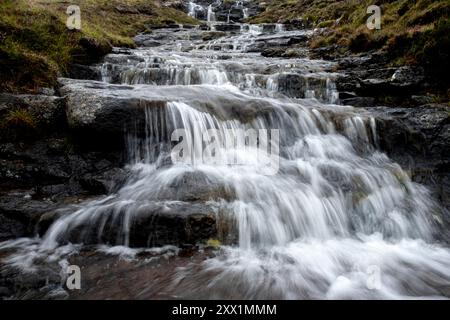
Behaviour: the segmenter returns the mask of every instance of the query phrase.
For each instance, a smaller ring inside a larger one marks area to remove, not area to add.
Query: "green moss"
[[[154,0],[73,0],[69,3],[65,1],[51,0],[44,1],[24,0],[1,0],[0,5],[0,91],[21,92],[35,92],[39,87],[46,86],[52,87],[55,83],[57,76],[67,74],[69,68],[72,63],[89,63],[93,59],[98,58],[111,50],[112,46],[134,47],[132,37],[142,31],[146,30],[146,25],[175,23],[194,24],[199,23],[182,12],[159,5]],[[70,31],[66,26],[67,15],[66,10],[69,5],[80,5],[82,31]]]
[[[212,248],[215,249],[219,249],[221,246],[221,242],[219,240],[215,239],[209,239],[206,244],[207,246]]]

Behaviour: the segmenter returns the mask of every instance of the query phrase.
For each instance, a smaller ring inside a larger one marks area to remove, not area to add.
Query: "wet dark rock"
[[[235,198],[234,191],[222,183],[218,180],[199,171],[185,173],[177,178],[169,187],[168,189],[162,191],[162,193],[158,195],[158,199],[163,200],[174,200],[188,202],[204,202],[216,200],[225,200],[229,201]]]
[[[381,149],[410,172],[414,181],[427,185],[446,208],[450,210],[450,190],[449,186],[450,176],[450,162],[448,158],[450,151],[450,115],[446,106],[438,105],[425,105],[420,107],[402,108],[395,108],[381,107],[370,109],[377,117],[377,130],[379,134],[379,141]]]
[[[433,98],[429,96],[425,96],[421,95],[420,96],[414,95],[410,97],[412,98],[411,99],[414,104],[421,105],[432,104],[433,102]]]
[[[259,37],[249,48],[248,52],[263,52],[264,50],[268,50],[278,48],[284,48],[285,52],[292,51],[299,51],[303,48],[304,49],[306,45],[299,43],[293,44],[292,41],[296,42],[296,38],[299,42],[301,38],[306,42],[310,38],[311,34],[306,34],[293,37],[289,35],[284,35],[282,33],[278,34],[270,35]],[[288,56],[287,52],[284,56]]]
[[[219,24],[215,26],[216,31],[225,32],[239,32],[241,29],[240,25],[234,24]]]
[[[183,29],[195,29],[200,27],[199,25],[183,24]]]
[[[218,92],[212,88],[191,86],[112,85],[101,82],[64,79],[59,79],[62,86],[60,92],[66,97],[68,125],[81,144],[95,146],[100,149],[123,150],[124,136],[126,129],[132,128],[132,133],[142,137],[145,133],[145,110],[153,110],[157,112],[164,112],[168,101],[178,101],[180,96],[192,107],[200,111],[213,114],[220,119],[238,119],[243,122],[250,121],[259,115],[265,114],[274,109],[273,105],[259,98],[246,98],[246,104],[242,105],[242,97],[238,94],[226,91]],[[293,87],[286,82],[286,86]]]
[[[256,53],[261,52],[270,47],[267,43],[263,42],[257,42],[253,43],[248,46],[246,51],[250,53]]]
[[[339,92],[339,99],[342,100],[354,98],[358,98],[357,97],[356,93],[352,92],[351,92],[341,91],[343,92]]]
[[[5,298],[6,298],[12,295],[12,294],[11,290],[6,287],[0,287],[0,299]]]
[[[0,212],[0,242],[18,238],[18,237],[22,237],[27,234],[27,232],[25,224],[19,221],[5,216]]]
[[[142,132],[144,129],[145,110],[147,106],[156,108],[165,107],[166,103],[165,99],[157,95],[154,99],[136,96],[132,95],[134,87],[130,86],[108,85],[101,82],[75,81],[60,79],[63,86],[60,90],[61,94],[66,97],[67,105],[67,111],[66,111],[69,128],[76,132],[74,137],[89,144],[88,136],[92,136],[91,143],[99,141],[107,148],[119,148],[123,146],[124,131],[128,128],[138,127]],[[123,96],[117,96],[115,92],[119,93]]]
[[[368,108],[372,107],[376,105],[376,101],[375,98],[369,97],[353,97],[349,98],[341,99],[341,103],[344,105],[347,105],[362,108]]]
[[[202,40],[205,41],[209,41],[217,39],[222,37],[226,35],[226,33],[225,32],[217,31],[207,31],[209,32],[204,32],[202,35]]]
[[[130,247],[141,248],[155,247],[169,245],[179,246],[188,244],[193,245],[204,242],[212,238],[217,237],[217,231],[215,213],[215,209],[203,203],[196,203],[172,202],[168,203],[154,202],[143,202],[133,208],[133,212],[129,222],[128,244]],[[105,221],[87,221],[78,225],[67,232],[64,239],[60,239],[61,242],[80,243],[87,245],[105,244],[112,245],[123,245],[125,240],[125,235],[122,231],[123,227],[121,219],[113,219],[113,215],[109,215],[109,218]],[[100,233],[100,224],[102,224],[102,232]],[[50,220],[56,217],[49,217]]]
[[[291,97],[305,98],[305,93],[307,81],[306,81],[305,77],[295,73],[288,73],[280,75],[278,82],[279,92]]]
[[[314,49],[311,50],[310,54],[311,58],[315,59],[334,60],[339,55],[338,52],[338,46],[336,45],[330,45],[332,46],[327,46]]]
[[[290,38],[287,44],[289,46],[295,45],[298,44],[305,44],[309,39],[309,37],[305,35],[301,36],[297,36]]]
[[[338,91],[343,92],[353,92],[358,91],[361,87],[360,79],[357,77],[352,76],[343,74],[341,74],[337,77],[336,82],[336,86]]]
[[[263,50],[261,54],[262,56],[267,57],[282,57],[284,56],[286,52],[286,48],[277,47],[275,48],[268,48]]]
[[[25,110],[30,117],[36,127],[40,129],[53,130],[57,130],[57,129],[65,126],[65,102],[63,98],[54,96],[42,95],[26,95],[28,94],[17,95],[2,93],[0,96],[0,118],[6,118],[9,114],[18,110]]]
[[[69,196],[89,194],[94,191],[91,185],[82,185],[83,178],[89,175],[95,181],[102,181],[106,187],[109,176],[102,179],[98,175],[110,173],[113,180],[117,177],[113,172],[119,172],[118,168],[123,166],[123,158],[121,153],[114,152],[110,153],[75,150],[66,136],[59,138],[43,138],[31,143],[8,143],[0,144],[0,187],[6,189],[32,189],[35,194],[42,198],[47,198],[57,201],[61,198]],[[98,189],[93,193],[98,194]]]
[[[170,209],[161,211],[159,208],[151,209],[153,208],[145,209],[145,212],[139,212],[136,219],[131,226],[130,237],[131,246],[138,247],[145,247],[160,246],[170,244],[176,245],[195,244],[206,241],[217,236],[216,222],[214,210],[204,205],[186,205],[180,204]]]
[[[425,79],[423,68],[403,67],[397,69],[391,68],[381,69],[374,71],[370,70],[365,73],[363,72],[358,76],[363,79],[360,82],[362,87],[358,90],[363,94],[377,95],[390,94],[398,95],[407,94],[414,94],[421,85]]]
[[[31,272],[23,272],[18,269],[8,265],[4,266],[0,271],[0,286],[7,289],[3,292],[12,292],[14,299],[27,300],[49,299],[51,300],[68,298],[61,286],[62,280],[61,271],[61,267],[56,261],[50,264],[37,261],[37,268]]]
[[[350,71],[355,70],[364,70],[362,69],[378,71],[376,69],[383,69],[379,67],[385,67],[389,62],[389,60],[384,53],[371,53],[373,54],[354,56],[345,56],[339,58],[339,69],[344,70]]]
[[[36,222],[35,229],[36,234],[38,234],[42,238],[45,234],[53,224],[55,222],[64,215],[65,212],[67,211],[68,207],[60,210],[55,210],[43,213]]]
[[[179,273],[180,268],[184,268],[193,264],[200,265],[206,260],[218,255],[212,250],[197,250],[195,246],[183,246],[182,250],[168,250],[158,254],[148,251],[138,252],[137,259],[124,259],[120,256],[102,253],[91,249],[91,251],[83,251],[76,255],[72,255],[69,259],[69,264],[80,266],[83,274],[81,290],[74,290],[68,291],[72,300],[113,300],[130,299],[145,300],[172,299],[178,295],[178,291],[174,287],[169,279],[174,279]]]
[[[99,80],[101,79],[101,74],[98,68],[91,66],[84,65],[78,64],[71,64],[70,68],[68,73],[70,78],[77,79]]]
[[[375,108],[374,112],[379,116],[380,122],[381,141],[384,149],[392,153],[406,151],[412,148],[413,154],[437,156],[445,160],[445,154],[449,154],[450,150],[450,142],[447,136],[447,132],[450,121],[450,117],[447,107],[436,105],[426,105],[416,108]]]
[[[404,66],[397,69],[392,76],[390,80],[391,80],[392,84],[397,86],[404,87],[416,87],[420,85],[425,79],[425,72],[423,68],[419,67]]]
[[[80,179],[80,183],[83,188],[93,195],[101,195],[110,193],[115,191],[127,181],[128,174],[124,169],[114,168],[100,173],[89,173],[85,175]]]
[[[308,29],[312,28],[312,22],[302,18],[295,18],[290,20],[284,21],[284,23],[286,26],[286,30],[293,30],[304,29]]]
[[[156,40],[154,35],[150,34],[142,34],[135,36],[133,40],[137,46],[148,47],[154,47],[161,46],[163,43],[160,41]]]
[[[12,192],[8,194],[0,196],[0,221],[3,221],[0,225],[0,241],[28,236],[33,236],[35,233],[35,227],[41,215],[51,211],[55,211],[60,205],[47,200],[33,200],[30,194],[26,192],[21,192]]]
[[[273,57],[292,58],[304,58],[307,56],[307,52],[303,49],[299,48],[290,48],[286,49],[285,47],[272,47],[274,48],[270,48],[264,49],[261,53],[261,55],[265,57]]]
[[[387,105],[395,107],[400,105],[405,106],[418,106],[432,102],[422,92],[426,92],[429,85],[423,68],[417,66],[389,67],[389,61],[383,53],[375,53],[370,55],[352,56],[339,59],[338,69],[342,72],[336,81],[336,86],[339,91],[350,91],[354,92],[361,97],[370,97],[374,99],[374,105]],[[363,106],[367,107],[366,102],[362,103],[359,100],[356,106]]]

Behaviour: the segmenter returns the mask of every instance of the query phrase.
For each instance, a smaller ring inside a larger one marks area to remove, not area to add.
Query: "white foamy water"
[[[129,169],[133,173],[127,183],[115,194],[83,204],[57,220],[32,250],[40,254],[54,252],[68,243],[108,244],[100,248],[101,252],[134,258],[133,239],[134,223],[149,211],[168,212],[182,206],[207,205],[215,213],[220,225],[227,227],[222,254],[197,266],[190,266],[180,269],[170,289],[177,296],[186,298],[301,299],[369,299],[442,298],[450,296],[450,249],[440,242],[441,209],[424,186],[412,182],[402,168],[377,149],[376,120],[355,109],[336,105],[336,92],[332,80],[335,75],[326,71],[329,63],[304,59],[254,59],[254,55],[246,52],[246,43],[264,35],[262,27],[251,26],[242,33],[199,46],[195,50],[185,53],[170,51],[170,55],[148,48],[131,51],[132,58],[112,55],[106,58],[109,72],[115,68],[120,72],[107,74],[104,80],[109,81],[117,75],[118,82],[135,85],[135,93],[158,92],[162,95],[177,91],[179,95],[164,108],[146,108],[146,137],[136,137],[132,131],[128,132]],[[203,162],[201,143],[208,129],[214,129],[225,137],[236,135],[245,130],[280,130],[279,169],[275,175],[264,174],[264,167],[253,149],[239,146],[217,150],[217,157],[241,159],[240,165],[212,164]],[[185,129],[194,145],[192,165],[172,164],[167,161],[171,149],[170,138],[174,129]],[[200,184],[189,189],[203,200],[194,204],[181,196],[187,175],[202,178]],[[281,75],[299,80],[302,99],[289,99]],[[28,250],[25,254],[13,256],[10,263],[32,268],[35,256]],[[224,44],[234,44],[226,50],[234,60],[220,60],[211,48],[216,44],[222,49]],[[24,247],[27,242],[2,245]],[[175,43],[164,46],[165,50],[176,47]],[[276,32],[285,33],[280,26]]]

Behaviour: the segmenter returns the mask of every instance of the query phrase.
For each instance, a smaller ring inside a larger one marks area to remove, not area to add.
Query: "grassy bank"
[[[86,63],[100,57],[109,51],[112,46],[133,46],[132,36],[141,31],[145,30],[146,25],[181,23],[198,23],[180,11],[166,7],[158,0],[71,0],[70,2],[53,0],[1,0],[0,5],[0,91],[17,92],[35,92],[41,87],[50,87],[54,85],[58,75],[64,75],[72,63]],[[66,26],[67,16],[66,12],[68,5],[79,5],[81,10],[81,31],[70,31]]]
[[[436,78],[436,83],[448,86],[449,82],[446,72],[450,69],[449,61],[450,43],[450,0],[419,0],[415,1],[407,0],[346,0],[342,1],[328,0],[265,0],[267,7],[266,11],[254,18],[251,22],[290,22],[302,19],[317,27],[327,27],[331,30],[325,35],[316,39],[311,45],[314,48],[338,44],[337,50],[343,53],[352,52],[356,53],[374,50],[385,50],[394,65],[413,64],[419,64],[424,66],[432,77]],[[374,4],[379,5],[382,10],[382,19],[381,30],[369,30],[365,24],[369,16],[366,12],[367,7]]]

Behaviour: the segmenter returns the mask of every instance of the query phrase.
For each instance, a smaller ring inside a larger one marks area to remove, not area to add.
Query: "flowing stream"
[[[366,111],[340,105],[334,83],[333,62],[305,59],[264,58],[255,49],[259,43],[283,43],[292,37],[313,35],[311,30],[287,31],[280,25],[257,26],[241,24],[238,32],[210,41],[201,40],[198,29],[180,29],[173,40],[156,47],[114,52],[100,67],[104,82],[134,86],[137,92],[156,92],[175,97],[166,108],[146,108],[146,137],[139,137],[128,131],[129,169],[133,175],[118,192],[101,199],[85,203],[57,220],[37,246],[12,258],[10,263],[29,264],[37,255],[56,251],[68,243],[107,244],[113,246],[134,246],[134,223],[149,210],[169,210],[181,206],[188,211],[199,205],[211,208],[222,231],[222,253],[200,265],[189,265],[179,270],[170,288],[176,298],[308,299],[347,299],[437,298],[450,296],[450,249],[440,242],[440,209],[424,186],[412,182],[402,168],[377,149],[378,134],[375,120]],[[202,153],[202,140],[211,128],[222,137],[234,137],[253,128],[256,132],[275,130],[279,133],[278,158],[268,154],[263,160],[257,150],[240,145],[218,147],[214,163],[207,161]],[[171,147],[171,135],[175,129],[185,129],[194,147],[190,163],[167,163]],[[172,192],[184,188],[185,177],[200,177],[189,191],[200,196],[194,203]],[[275,163],[277,171],[268,173],[267,166]],[[196,4],[191,3],[191,15],[195,16]],[[213,13],[208,11],[208,21],[213,22]],[[231,158],[240,165],[228,165]],[[146,234],[149,246],[153,237]]]

